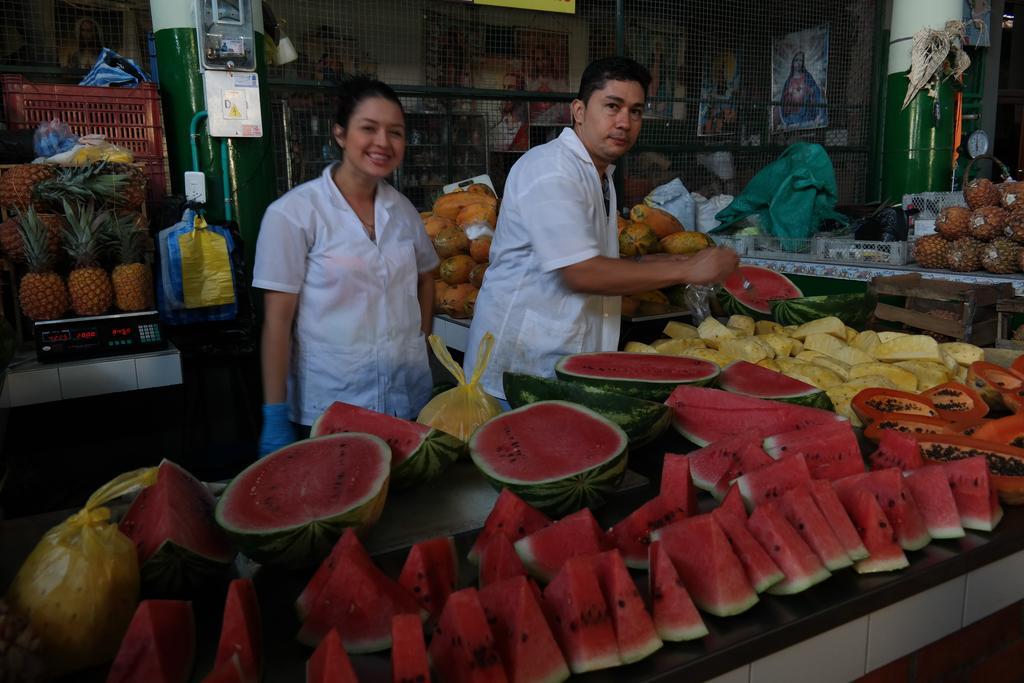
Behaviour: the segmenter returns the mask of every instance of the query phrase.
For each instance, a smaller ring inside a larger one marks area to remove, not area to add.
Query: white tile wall
[[[963,615],[963,626],[971,624],[1011,604],[1024,598],[1024,551],[1022,551],[968,573]]]
[[[865,616],[756,661],[751,664],[750,683],[842,683],[856,678],[864,674],[868,637],[869,617]]]
[[[873,670],[920,648],[961,628],[967,576],[962,576],[870,614],[867,647],[867,660],[866,671]]]

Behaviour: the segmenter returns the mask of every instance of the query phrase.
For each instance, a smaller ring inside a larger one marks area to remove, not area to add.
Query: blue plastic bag
[[[197,213],[189,208],[184,213],[181,221],[173,226],[160,232],[157,240],[159,259],[159,275],[156,279],[156,292],[157,306],[161,321],[168,325],[181,325],[212,321],[223,321],[236,319],[238,312],[237,286],[238,280],[234,269],[232,269],[232,279],[236,294],[235,299],[229,304],[187,309],[184,290],[184,281],[179,237],[194,230]],[[225,238],[229,254],[233,256],[237,253],[236,245],[230,230],[220,226],[209,225],[205,228]]]
[[[115,51],[108,48],[103,48],[94,65],[79,84],[85,86],[116,87],[136,87],[140,84],[153,81],[148,74],[137,65],[133,60],[121,56]]]

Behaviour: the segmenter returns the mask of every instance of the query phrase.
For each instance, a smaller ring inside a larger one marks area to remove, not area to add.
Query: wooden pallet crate
[[[996,305],[997,313],[997,339],[995,343],[996,348],[1024,351],[1024,342],[1013,339],[1015,328],[1012,322],[1012,317],[1024,315],[1024,298],[1015,297],[998,300]]]
[[[998,330],[997,301],[1011,298],[1014,294],[1012,285],[1005,283],[983,285],[924,278],[917,272],[904,275],[874,277],[870,284],[870,290],[876,295],[884,297],[906,297],[902,306],[880,301],[876,306],[874,316],[876,320],[898,323],[927,332],[931,332],[979,346],[991,346],[1000,338]]]

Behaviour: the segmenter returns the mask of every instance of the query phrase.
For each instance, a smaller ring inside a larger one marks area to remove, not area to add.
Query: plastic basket
[[[915,220],[935,220],[942,209],[955,206],[962,207],[967,206],[962,192],[928,192],[904,195],[902,204],[905,210],[915,209],[919,212],[915,215]]]
[[[3,91],[4,107],[8,126],[13,129],[36,128],[40,123],[56,119],[65,121],[77,135],[102,134],[110,142],[132,151],[138,164],[142,165],[149,180],[149,195],[151,199],[159,199],[167,193],[160,97],[156,85],[149,83],[131,89],[70,85],[28,83],[19,75],[2,75],[0,79]]]

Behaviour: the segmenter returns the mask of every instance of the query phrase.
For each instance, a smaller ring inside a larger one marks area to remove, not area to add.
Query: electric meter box
[[[243,138],[257,138],[263,135],[259,77],[255,70],[255,34],[253,24],[253,0],[196,0],[195,10],[201,67],[202,66],[209,135],[216,137]]]

